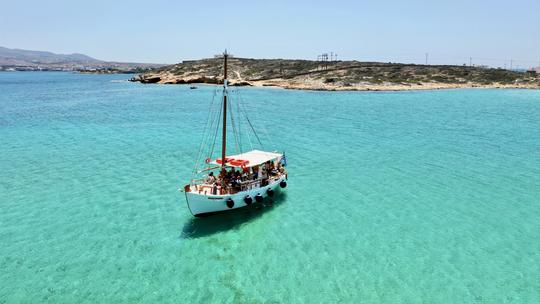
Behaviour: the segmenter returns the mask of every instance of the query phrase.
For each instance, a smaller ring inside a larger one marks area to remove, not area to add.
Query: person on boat
[[[205,181],[207,184],[212,185],[216,183],[216,177],[215,177],[213,172],[210,172],[207,177]]]
[[[273,161],[268,161],[266,164],[266,174],[268,178],[274,176],[274,165]]]
[[[261,181],[261,186],[266,186],[268,183],[268,173],[266,167],[266,165],[265,165],[260,168],[260,176],[259,174]]]
[[[285,172],[285,167],[283,166],[281,162],[278,164],[278,168],[279,174],[283,175],[284,173],[285,175],[286,170]]]
[[[218,189],[218,184],[217,182],[213,184],[212,189],[212,193],[213,195],[217,195]]]
[[[223,170],[221,170],[217,179],[216,180],[216,184],[218,187],[219,193],[220,195],[224,194],[225,188],[225,171]]]
[[[242,190],[241,189],[242,181],[240,175],[236,175],[233,180],[233,187],[234,191],[238,192]]]
[[[272,166],[271,171],[272,176],[278,176],[279,174],[279,163],[278,166],[274,165],[276,164],[272,162]]]
[[[239,170],[235,170],[235,172],[234,177],[237,188],[237,191],[239,191],[241,190],[241,186],[243,181],[242,179],[242,175],[240,171]]]
[[[242,182],[245,182],[246,180],[244,177],[244,176],[243,172],[239,171],[238,170],[238,175],[237,175],[239,180]]]
[[[241,180],[245,182],[248,182],[250,180],[250,176],[249,171],[247,172],[244,170],[241,176]]]
[[[257,180],[259,176],[259,166],[254,166],[253,169],[252,177],[251,179],[253,180]]]
[[[220,175],[221,184],[222,194],[225,193],[226,193],[230,179],[230,174],[228,171],[224,170],[223,169]]]

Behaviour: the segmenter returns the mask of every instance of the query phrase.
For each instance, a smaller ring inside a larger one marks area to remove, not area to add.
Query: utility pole
[[[335,54],[334,53],[335,61],[337,61],[337,56],[339,55]],[[540,62],[539,65],[540,67]]]
[[[511,58],[510,63],[510,70],[512,70],[513,65],[513,61]]]
[[[425,53],[425,65],[428,65],[428,53]]]
[[[472,67],[472,57],[470,57],[469,60],[469,66]]]
[[[333,59],[333,52],[331,52],[330,55],[330,60],[332,63]]]

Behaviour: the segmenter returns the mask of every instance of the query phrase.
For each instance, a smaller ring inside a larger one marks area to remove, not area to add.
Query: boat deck
[[[190,190],[186,192],[208,196],[217,196],[229,194],[236,194],[236,193],[250,190],[263,187],[276,181],[280,179],[284,174],[280,174],[264,179],[258,179],[249,181],[245,181],[240,184],[240,188],[235,189],[230,185],[225,189],[219,185],[209,184],[204,182],[190,186]]]

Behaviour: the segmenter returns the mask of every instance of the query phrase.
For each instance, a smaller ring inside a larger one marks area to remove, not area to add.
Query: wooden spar
[[[223,104],[223,118],[222,139],[222,169],[224,170],[226,163],[226,136],[227,130],[226,132],[227,124],[227,59],[228,55],[226,51],[225,50],[224,57],[224,83]]]
[[[196,173],[200,173],[204,172],[209,171],[220,168],[220,166],[217,166],[213,167],[209,167],[205,169],[199,171]]]

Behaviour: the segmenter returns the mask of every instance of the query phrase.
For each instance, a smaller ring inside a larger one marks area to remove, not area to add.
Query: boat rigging
[[[190,183],[184,186],[187,205],[191,213],[195,216],[201,216],[243,207],[256,203],[261,203],[265,198],[274,196],[275,192],[287,186],[288,175],[285,168],[287,164],[285,153],[263,151],[263,146],[260,138],[248,117],[246,109],[239,94],[236,103],[232,104],[229,98],[228,67],[228,55],[226,50],[223,55],[223,84],[220,107],[214,107],[215,93],[210,108],[205,130]],[[227,155],[227,146],[228,124],[232,128],[237,154]],[[218,131],[221,124],[221,158],[214,158],[214,152]],[[251,148],[248,152],[243,150],[242,130],[246,130],[245,135]],[[262,149],[253,149],[252,135]],[[236,107],[238,117],[234,115],[234,106]],[[200,168],[203,157],[205,161]]]

